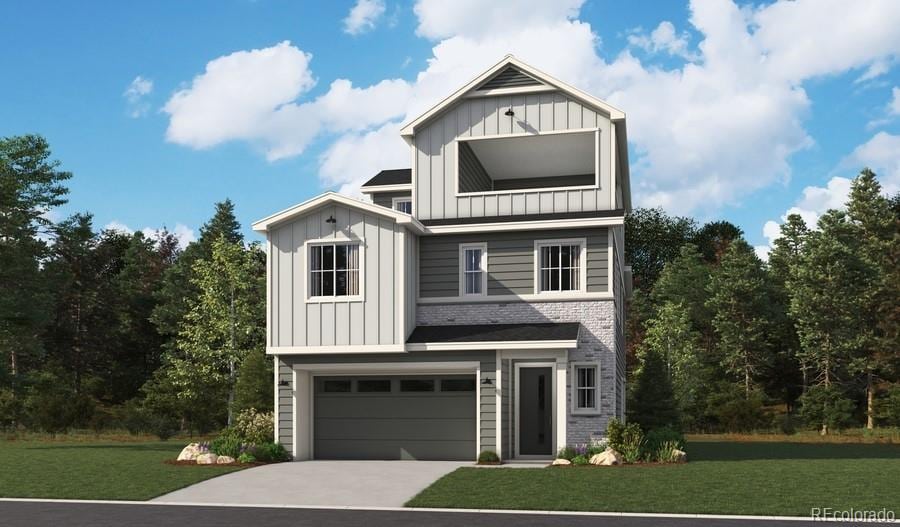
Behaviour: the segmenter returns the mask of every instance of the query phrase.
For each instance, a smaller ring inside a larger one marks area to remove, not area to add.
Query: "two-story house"
[[[381,171],[362,187],[372,203],[329,192],[259,221],[252,227],[267,237],[267,352],[275,358],[277,438],[299,459],[472,459],[487,449],[506,459],[551,458],[560,446],[584,443],[604,435],[609,418],[622,417],[625,409],[624,300],[629,278],[623,255],[623,215],[631,207],[624,112],[509,56],[404,127],[400,133],[410,148],[410,168]]]

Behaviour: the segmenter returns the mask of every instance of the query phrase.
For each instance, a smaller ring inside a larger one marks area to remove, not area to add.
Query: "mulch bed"
[[[243,463],[235,462],[231,463],[199,464],[195,461],[185,460],[180,461],[173,459],[168,459],[163,462],[169,465],[203,467],[217,467],[215,466],[224,467],[252,467],[266,465],[267,463],[257,461],[250,463]]]

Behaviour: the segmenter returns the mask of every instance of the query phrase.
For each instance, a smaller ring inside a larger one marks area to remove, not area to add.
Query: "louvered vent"
[[[503,88],[508,88],[539,85],[542,83],[513,67],[509,67],[504,70],[489,80],[478,88],[479,91],[489,90]]]

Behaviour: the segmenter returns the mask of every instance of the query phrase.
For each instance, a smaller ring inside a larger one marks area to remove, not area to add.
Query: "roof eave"
[[[344,196],[331,190],[311,199],[278,212],[253,223],[252,228],[255,232],[266,234],[274,227],[304,214],[317,207],[331,202],[393,219],[399,224],[418,234],[425,233],[425,227],[417,220],[410,215],[391,209]]]

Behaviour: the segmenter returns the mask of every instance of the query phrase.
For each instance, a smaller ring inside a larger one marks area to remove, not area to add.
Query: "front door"
[[[519,385],[518,389],[519,403],[518,427],[519,433],[519,450],[518,455],[544,455],[549,456],[553,454],[552,447],[553,440],[552,433],[552,367],[521,367],[519,374]]]

